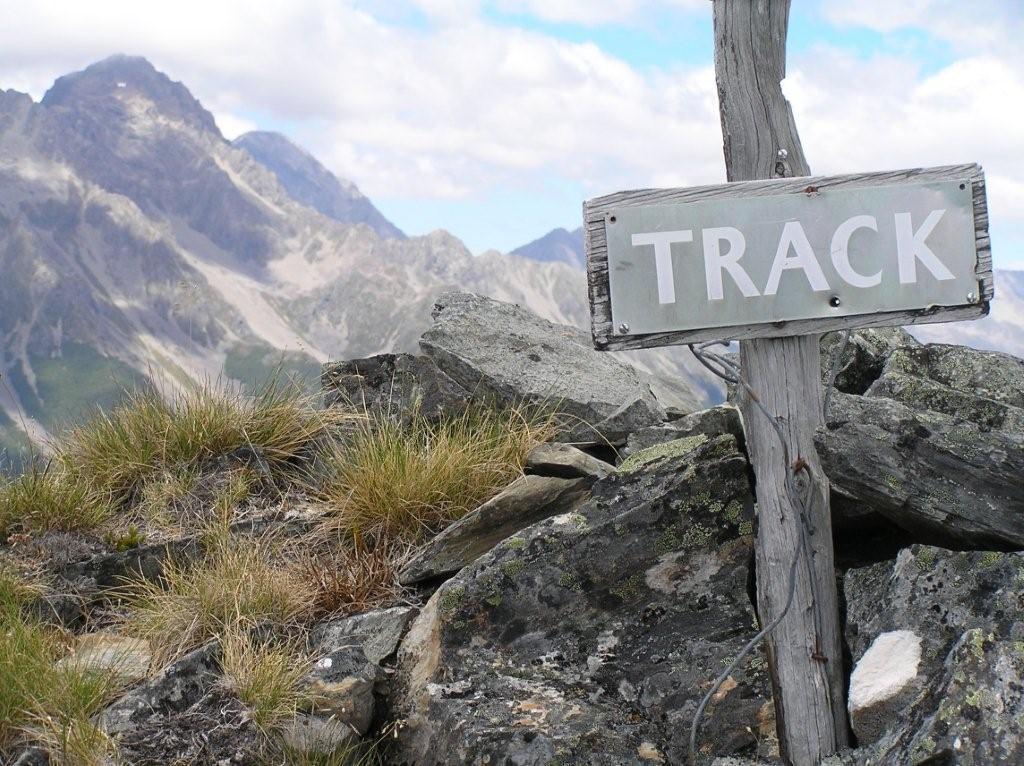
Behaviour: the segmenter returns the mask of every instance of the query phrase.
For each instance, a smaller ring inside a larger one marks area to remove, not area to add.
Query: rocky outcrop
[[[593,350],[589,336],[578,328],[552,324],[514,305],[464,293],[446,293],[438,298],[433,312],[435,323],[420,339],[421,350],[443,371],[468,391],[507,406],[522,404],[546,405],[564,415],[561,437],[564,442],[622,442],[633,430],[665,421],[665,411],[639,372],[608,354]]]
[[[901,348],[890,355],[881,376],[866,392],[866,396],[891,398],[914,408],[936,411],[956,419],[975,423],[980,429],[1024,433],[1024,360],[1000,353],[979,351],[963,347],[936,344]]]
[[[929,410],[914,409],[890,398],[858,397],[836,393],[825,425],[816,438],[818,452],[834,491],[882,515],[923,541],[959,548],[1024,548],[1024,434],[987,430],[975,424]]]
[[[956,552],[917,545],[901,553],[895,561],[849,572],[845,579],[847,606],[847,636],[853,657],[863,663],[875,642],[894,631],[912,634],[919,649],[919,664],[915,673],[900,669],[907,682],[892,689],[885,704],[889,718],[873,720],[871,728],[861,731],[866,739],[881,736],[878,742],[834,762],[861,764],[949,763],[978,764],[1019,763],[1024,757],[1024,739],[1020,738],[1019,720],[1024,711],[1024,686],[1019,682],[1024,671],[1024,619],[1020,616],[1024,595],[1024,553]]]
[[[613,466],[571,445],[556,443],[542,443],[533,448],[527,456],[524,466],[524,473],[561,478],[585,478],[596,479],[603,478],[614,470]]]
[[[683,762],[689,722],[716,669],[729,660],[756,630],[747,588],[751,547],[752,503],[745,460],[732,437],[723,434],[656,457],[595,483],[592,498],[576,511],[543,521],[509,538],[442,586],[427,603],[398,651],[404,686],[398,758],[413,763],[626,764]],[[771,711],[764,658],[756,653],[746,659],[716,697],[701,736],[702,754],[754,753]]]

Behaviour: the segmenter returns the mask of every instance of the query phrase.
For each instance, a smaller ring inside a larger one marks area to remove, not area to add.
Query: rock
[[[916,409],[928,409],[974,423],[984,430],[996,429],[1024,434],[1024,361],[1005,354],[949,345],[931,344],[899,349],[890,355],[882,375],[867,391],[867,395],[895,399]]]
[[[642,427],[663,422],[666,413],[636,369],[605,353],[593,350],[589,336],[578,328],[555,324],[541,319],[518,306],[464,293],[446,293],[437,300],[434,311],[435,324],[420,339],[421,350],[444,372],[465,389],[494,400],[501,405],[541,404],[553,407],[565,415],[560,437],[563,442],[623,442],[628,434]]]
[[[378,665],[394,654],[401,638],[417,610],[412,607],[393,607],[388,609],[378,610],[329,622],[319,627],[314,634],[316,644],[321,647],[337,647],[349,644],[358,645],[369,662]]]
[[[919,342],[902,328],[867,328],[852,331],[848,345],[837,365],[835,387],[840,391],[851,394],[863,394],[881,374],[889,356],[898,350],[920,346]],[[842,333],[825,333],[821,340],[821,359],[823,379],[826,383],[832,354],[842,342]]]
[[[970,763],[963,743],[970,741],[980,748],[983,736],[992,738],[987,754],[1019,751],[1022,742],[1016,722],[1024,710],[1018,679],[1024,667],[1024,618],[1020,617],[1024,594],[1024,553],[956,552],[925,546],[914,546],[901,552],[896,561],[848,571],[844,583],[847,606],[846,636],[854,659],[864,657],[879,637],[894,631],[912,631],[920,642],[920,662],[916,679],[899,700],[891,698],[888,723],[880,720],[871,733],[888,728],[877,749],[858,754],[850,763],[861,763],[874,754],[874,763],[916,763],[925,755],[914,753],[929,737],[939,750],[941,742],[959,754],[952,762]],[[980,721],[967,700],[980,688],[1005,707],[986,709],[987,721]],[[975,763],[1012,763],[1015,759],[978,758]],[[1004,732],[1016,727],[1018,743],[1010,744]],[[949,733],[958,730],[962,749],[952,748],[956,738]],[[891,754],[878,761],[880,751]]]
[[[455,572],[472,562],[495,545],[536,521],[573,510],[582,502],[592,481],[587,479],[565,479],[542,476],[527,475],[519,478],[494,497],[452,524],[422,546],[405,566],[399,578],[401,584],[410,585]]]
[[[921,638],[911,630],[898,630],[880,634],[857,663],[850,677],[848,703],[851,725],[859,743],[866,744],[879,739],[899,711],[903,709],[917,691],[916,684],[921,657]]]
[[[108,707],[101,715],[101,720],[106,731],[112,735],[122,735],[133,730],[142,730],[151,725],[152,719],[186,710],[214,687],[219,677],[219,646],[217,642],[211,642],[185,655],[162,670],[159,674],[132,690]]]
[[[615,470],[613,466],[571,445],[556,443],[541,443],[532,449],[525,460],[524,471],[528,474],[569,479],[580,478],[589,478],[596,479],[603,478]]]
[[[1012,764],[1024,762],[1024,738],[1021,722],[1024,711],[1024,686],[1019,682],[1024,669],[1024,652],[1019,641],[1014,642],[997,638],[981,629],[975,628],[964,633],[956,643],[943,664],[942,673],[879,743],[823,760],[822,766],[874,766],[878,764],[914,764],[918,766],[945,764]]]
[[[374,685],[383,678],[383,673],[375,664],[368,662],[360,647],[342,646],[318,660],[303,682],[309,701],[306,718],[318,718],[325,722],[336,722],[344,725],[351,735],[359,737],[368,731],[375,712]]]
[[[59,661],[57,666],[67,666],[115,677],[123,684],[128,685],[138,682],[148,675],[152,659],[152,655],[148,642],[143,639],[122,636],[111,633],[100,632],[82,635],[78,638],[72,653]]]
[[[747,590],[752,547],[752,506],[747,463],[731,435],[694,443],[691,450],[652,460],[631,472],[614,474],[594,484],[592,497],[575,512],[546,519],[509,538],[443,585],[429,600],[399,647],[401,692],[395,695],[396,715],[407,723],[398,733],[396,760],[410,763],[627,764],[684,763],[690,722],[700,699],[716,674],[757,630]],[[763,655],[755,652],[741,664],[709,710],[699,740],[704,764],[716,755],[757,753],[759,720],[771,694]]]
[[[470,392],[449,378],[429,358],[410,354],[381,354],[367,358],[328,364],[324,366],[321,379],[326,405],[331,406],[347,406],[373,414],[387,414],[407,422],[415,412],[431,420],[461,412],[472,397]]]
[[[887,517],[921,541],[956,548],[1024,548],[1024,435],[986,430],[935,411],[916,411],[892,399],[852,396],[836,392],[824,429],[818,431],[815,441],[820,459],[834,491]]]
[[[700,434],[710,437],[715,437],[722,434],[731,434],[742,444],[744,439],[742,423],[739,411],[736,407],[726,404],[692,413],[662,425],[640,429],[629,436],[624,454],[628,455],[662,443]]]

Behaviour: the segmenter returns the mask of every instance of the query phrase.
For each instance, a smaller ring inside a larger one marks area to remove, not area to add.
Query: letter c
[[[849,242],[854,231],[860,228],[867,228],[877,232],[877,219],[873,216],[860,215],[849,218],[838,226],[831,240],[831,257],[834,267],[841,278],[853,287],[864,288],[875,286],[881,283],[882,269],[872,275],[863,275],[854,270],[850,263],[849,256]]]

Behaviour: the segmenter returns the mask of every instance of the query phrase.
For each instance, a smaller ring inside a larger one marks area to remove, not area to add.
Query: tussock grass
[[[405,589],[398,582],[398,577],[411,552],[411,545],[397,541],[378,541],[370,550],[358,538],[352,545],[345,545],[343,549],[304,555],[298,562],[297,571],[312,589],[311,607],[314,616],[348,616],[391,605],[400,599]]]
[[[301,680],[312,667],[312,660],[295,641],[260,642],[240,626],[234,626],[220,638],[221,664],[225,686],[246,705],[253,721],[265,734],[269,734],[280,724],[294,715],[307,698],[301,686]]]
[[[5,569],[0,574],[0,751],[19,741],[34,740],[47,750],[53,762],[75,766],[89,766],[100,763],[110,751],[110,741],[91,719],[121,690],[121,683],[113,672],[98,672],[70,663],[56,663],[68,651],[62,634],[21,613],[21,607],[31,597],[34,586],[16,580],[18,576]]]
[[[125,505],[139,499],[147,482],[163,482],[163,489],[153,491],[157,505],[162,496],[173,496],[186,480],[179,472],[213,458],[232,456],[255,463],[265,473],[275,475],[288,473],[293,463],[326,429],[325,414],[316,411],[300,388],[282,383],[275,378],[262,385],[251,397],[238,389],[212,382],[168,397],[149,387],[129,394],[123,403],[108,413],[100,413],[65,434],[59,453],[63,465],[84,484],[107,496],[114,505]]]
[[[474,405],[458,417],[434,423],[418,414],[405,426],[386,416],[368,417],[359,422],[353,434],[327,456],[323,495],[334,516],[330,526],[349,534],[414,541],[449,524],[493,496],[520,474],[530,448],[554,435],[554,424],[552,416],[516,408],[500,411]]]
[[[343,745],[331,752],[311,752],[295,749],[282,743],[275,757],[263,761],[268,766],[380,766],[384,763],[379,742],[357,743]]]
[[[111,515],[111,509],[100,497],[68,473],[53,465],[32,463],[17,477],[0,485],[0,541],[12,534],[26,534],[33,535],[53,530],[72,531],[90,531],[104,523]]]
[[[291,570],[277,565],[277,543],[269,536],[260,539],[217,537],[210,537],[211,550],[203,561],[188,566],[171,561],[165,566],[162,583],[141,581],[127,588],[134,607],[126,616],[124,626],[127,633],[149,640],[158,662],[169,662],[210,639],[224,634],[236,625],[268,622],[284,627],[299,622],[309,609],[311,594],[309,586]]]

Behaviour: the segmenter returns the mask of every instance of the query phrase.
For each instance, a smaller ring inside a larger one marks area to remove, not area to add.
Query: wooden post
[[[771,669],[777,724],[783,756],[797,766],[816,764],[848,743],[848,732],[827,478],[821,470],[813,441],[814,430],[823,422],[819,335],[741,341],[740,348],[742,373],[767,410],[781,419],[792,462],[802,457],[814,478],[811,511],[810,561],[804,560],[797,571],[794,603],[785,618],[767,638],[766,646]],[[728,180],[750,180],[809,174],[790,106],[782,93],[790,0],[714,0],[715,60]],[[800,520],[785,491],[785,467],[776,431],[755,404],[744,395],[741,404],[749,453],[755,470],[758,513],[756,556],[758,612],[763,625],[772,620],[786,604],[789,565],[800,542]]]

